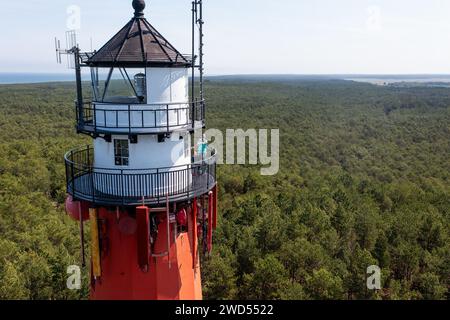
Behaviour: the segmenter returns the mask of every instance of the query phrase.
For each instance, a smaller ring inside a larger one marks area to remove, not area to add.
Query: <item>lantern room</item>
[[[145,5],[143,1],[133,1],[135,12],[134,17],[98,51],[81,55],[82,66],[90,69],[91,81],[92,101],[79,100],[77,107],[77,124],[79,132],[94,135],[115,133],[120,134],[149,134],[168,133],[179,130],[191,130],[204,127],[204,101],[197,99],[189,98],[189,71],[194,65],[194,56],[182,54],[145,19],[143,12]]]

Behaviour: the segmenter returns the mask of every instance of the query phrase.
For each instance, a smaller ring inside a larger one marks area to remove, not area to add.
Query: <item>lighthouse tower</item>
[[[194,55],[183,55],[147,21],[144,15],[145,1],[133,0],[134,16],[116,35],[97,51],[83,54],[76,45],[66,52],[74,55],[77,80],[76,120],[78,133],[92,136],[93,145],[81,147],[67,153],[65,157],[68,197],[66,203],[67,212],[80,223],[82,255],[84,261],[84,228],[90,228],[90,240],[91,299],[102,300],[110,299],[169,300],[174,299],[193,300],[202,298],[199,254],[212,249],[212,231],[217,225],[217,199],[215,151],[208,147],[206,141],[194,141],[194,133],[205,129],[205,102],[203,98],[202,24],[201,1],[193,1],[193,48],[195,41],[195,25],[200,27],[199,63]],[[81,68],[87,68],[91,75],[91,83],[87,90],[81,80]],[[200,69],[200,90],[196,89],[194,79],[189,85],[189,74],[195,75],[195,69]],[[198,90],[201,96],[194,96]]]

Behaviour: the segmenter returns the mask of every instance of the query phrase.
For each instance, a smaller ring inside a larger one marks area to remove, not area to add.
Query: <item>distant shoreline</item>
[[[0,73],[0,84],[31,84],[36,83],[59,82],[66,82],[75,81],[74,75],[70,74],[64,74],[42,73]]]
[[[387,85],[400,82],[413,83],[450,83],[450,75],[443,74],[441,75],[436,74],[424,75],[362,75],[353,74],[319,75],[301,75],[263,74],[257,75],[247,74],[237,75],[212,75],[207,77],[207,79],[214,80],[247,80],[254,81],[261,80],[265,81],[272,80],[276,81],[299,80],[344,80],[369,83],[380,85]],[[68,82],[75,81],[74,74],[40,73],[0,73],[0,85],[45,83],[54,82]],[[83,80],[89,80],[86,75]]]

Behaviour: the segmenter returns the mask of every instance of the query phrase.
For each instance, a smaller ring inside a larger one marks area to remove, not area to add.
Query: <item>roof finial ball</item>
[[[144,16],[144,10],[146,6],[145,1],[143,0],[133,0],[132,4],[134,9],[135,9],[135,17],[140,17]]]

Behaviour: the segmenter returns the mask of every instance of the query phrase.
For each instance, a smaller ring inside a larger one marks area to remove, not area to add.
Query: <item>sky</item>
[[[445,0],[239,0],[204,0],[205,38],[205,62],[207,75],[240,74],[450,74],[450,1]],[[133,12],[130,0],[38,0],[16,1],[0,0],[0,72],[33,72],[56,73],[70,72],[65,65],[56,64],[54,48],[54,36],[60,38],[64,47],[65,31],[77,27],[78,41],[83,51],[91,51],[91,38],[93,49],[98,49],[131,19]],[[147,1],[146,17],[180,52],[190,53],[191,0],[153,0]]]

